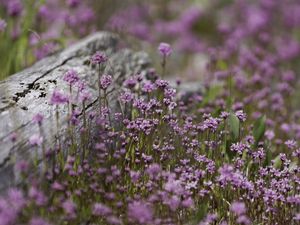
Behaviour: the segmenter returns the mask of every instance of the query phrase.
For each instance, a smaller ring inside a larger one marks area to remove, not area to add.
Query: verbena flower
[[[43,142],[43,137],[42,137],[38,134],[33,134],[29,139],[29,141],[30,145],[35,146],[41,146],[41,145]]]
[[[43,120],[44,120],[44,116],[42,114],[38,113],[36,114],[35,114],[32,120],[33,122],[39,124],[37,125],[41,125]]]
[[[69,6],[75,8],[75,7],[79,6],[79,5],[81,2],[81,0],[67,0],[68,7]]]
[[[36,205],[40,206],[44,206],[47,202],[47,198],[44,194],[44,193],[39,190],[34,186],[31,186],[28,193],[28,197],[32,199],[34,200],[32,201],[34,201]]]
[[[52,225],[49,223],[45,220],[41,218],[36,217],[34,218],[33,218],[30,220],[29,225]]]
[[[107,75],[105,74],[101,76],[100,81],[100,87],[104,90],[105,90],[111,85],[112,81],[112,77],[111,75]]]
[[[131,102],[134,98],[134,95],[130,92],[125,92],[120,95],[120,99],[123,103],[127,103]]]
[[[107,206],[101,203],[95,203],[93,206],[93,215],[98,216],[107,216],[111,214],[112,212],[112,210]]]
[[[146,203],[137,201],[133,201],[135,202],[129,204],[128,207],[128,217],[132,220],[137,222],[141,224],[151,224],[152,222],[153,216],[153,212],[151,208]]]
[[[22,191],[18,189],[14,188],[10,188],[8,192],[8,199],[14,210],[16,210],[16,212],[19,212],[26,204],[26,200],[24,196]]]
[[[85,90],[84,90],[80,92],[79,96],[79,100],[83,102],[84,101],[88,101],[92,99],[92,95],[89,91]]]
[[[235,114],[239,119],[239,120],[243,122],[246,121],[246,114],[242,111],[244,110],[239,110],[235,112]]]
[[[170,44],[166,43],[160,43],[158,49],[159,53],[163,56],[166,57],[170,56],[172,52],[172,48],[171,48]]]
[[[242,215],[238,217],[236,221],[238,224],[250,225],[251,223],[250,219],[246,216],[244,215]]]
[[[106,62],[108,59],[106,55],[104,54],[106,53],[100,52],[96,52],[91,58],[91,63],[94,65],[99,65]]]
[[[7,26],[7,24],[5,20],[1,19],[0,20],[0,32],[4,32]]]
[[[76,216],[76,208],[77,208],[75,203],[71,200],[67,200],[62,203],[62,207],[68,216],[68,217],[73,218],[77,217]]]
[[[287,142],[286,140],[284,144],[288,147],[288,148],[292,150],[296,148],[297,148],[297,142],[294,140],[287,140]]]
[[[10,139],[12,142],[16,142],[18,136],[16,132],[12,132],[14,133],[10,134]]]
[[[23,9],[23,6],[20,0],[10,0],[7,4],[7,10],[9,15],[15,17],[19,16],[21,13]]]
[[[246,213],[246,208],[244,203],[242,202],[233,202],[230,207],[230,210],[237,215],[242,215]]]
[[[51,96],[50,100],[50,104],[53,105],[60,105],[65,104],[69,102],[69,97],[60,91],[58,90],[54,90],[54,91]]]
[[[155,83],[154,85],[152,82],[146,82],[143,86],[142,90],[147,93],[150,93],[156,89]]]
[[[63,78],[63,80],[67,82],[68,83],[70,84],[68,85],[73,85],[77,83],[79,81],[79,77],[77,72],[75,70],[71,69],[70,70],[66,72]]]

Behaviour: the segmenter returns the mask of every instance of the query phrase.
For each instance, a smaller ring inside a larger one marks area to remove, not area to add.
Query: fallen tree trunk
[[[149,60],[146,54],[142,52],[134,52],[130,50],[119,48],[117,36],[106,32],[100,32],[88,37],[80,42],[55,55],[45,58],[31,67],[0,82],[0,191],[16,183],[18,177],[13,164],[20,159],[29,159],[31,156],[29,141],[30,136],[39,132],[38,126],[31,121],[35,114],[40,113],[44,115],[43,128],[44,134],[44,138],[48,147],[54,145],[56,136],[67,128],[66,116],[60,117],[60,129],[55,131],[55,119],[53,106],[49,105],[49,99],[54,89],[57,88],[68,93],[69,87],[66,83],[62,81],[63,76],[69,69],[73,69],[77,71],[81,79],[85,81],[89,90],[92,94],[92,100],[86,105],[87,110],[91,110],[97,107],[98,92],[96,83],[97,79],[96,71],[88,64],[91,55],[97,51],[104,51],[109,57],[109,61],[112,66],[106,68],[106,73],[113,74],[113,89],[120,89],[124,80],[129,76],[139,73],[146,73],[149,64]],[[112,94],[109,98],[110,106],[113,112],[116,110],[116,102],[117,94]],[[61,115],[67,115],[67,106],[59,108]],[[13,134],[16,138],[13,143],[11,139]]]
[[[118,94],[122,89],[123,81],[130,76],[138,74],[147,77],[150,61],[146,53],[142,52],[134,52],[128,49],[120,48],[118,44],[118,36],[107,32],[100,32],[90,36],[78,43],[61,52],[37,62],[35,65],[0,82],[0,192],[17,183],[19,179],[18,174],[15,168],[15,162],[22,160],[27,160],[32,158],[35,153],[33,148],[29,145],[29,138],[34,134],[39,134],[39,127],[32,120],[33,116],[40,112],[44,117],[42,126],[43,132],[44,142],[47,148],[54,147],[57,142],[57,136],[64,136],[67,128],[67,121],[68,109],[67,105],[63,107],[59,107],[59,112],[60,116],[59,121],[60,125],[58,131],[56,125],[55,110],[53,106],[49,104],[49,100],[54,89],[59,89],[66,93],[69,93],[69,86],[63,80],[64,74],[70,69],[76,70],[79,76],[86,84],[88,90],[93,96],[86,105],[86,112],[93,111],[99,108],[98,99],[97,70],[89,65],[90,57],[97,51],[104,51],[109,58],[109,63],[104,72],[113,76],[113,83],[109,88],[108,102],[111,115],[120,111],[118,99]],[[200,83],[192,83],[185,83],[180,86],[180,90],[189,93],[194,93],[202,89]],[[171,86],[176,86],[176,81],[171,82]],[[82,107],[74,105],[74,107],[82,109]],[[15,141],[10,140],[14,137]]]

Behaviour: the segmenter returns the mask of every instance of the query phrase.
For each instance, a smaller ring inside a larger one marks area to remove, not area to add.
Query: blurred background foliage
[[[268,7],[271,7],[272,1],[262,0],[251,1],[247,0],[156,0],[149,1],[143,0],[14,0],[0,0],[0,80],[30,65],[39,59],[58,51],[81,38],[99,30],[107,30],[115,32],[120,35],[124,45],[137,50],[144,50],[151,54],[157,54],[157,47],[160,42],[167,42],[171,44],[175,53],[170,61],[168,68],[168,74],[172,76],[180,76],[185,79],[203,79],[203,74],[210,57],[208,53],[220,46],[243,44],[235,41],[236,37],[249,45],[263,33],[266,27],[256,29],[255,26],[264,21],[269,14]],[[276,34],[280,47],[283,42],[288,49],[298,49],[298,44],[284,33],[289,33],[298,40],[300,36],[298,19],[299,11],[295,0],[288,0],[286,4],[282,3],[282,7],[277,9],[283,11],[276,11],[268,23],[276,23],[267,32]],[[296,56],[289,59],[294,68],[300,67]],[[285,19],[295,24],[285,24]],[[160,65],[158,60],[154,65]],[[245,25],[245,31],[241,30]],[[249,38],[242,36],[247,34]],[[242,32],[246,34],[238,34]]]
[[[205,39],[210,42],[218,41],[219,37],[215,35],[216,31],[216,23],[215,14],[211,13],[208,9],[213,6],[212,1],[198,0],[199,1],[169,0],[162,1],[158,0],[150,1],[138,0],[90,0],[86,1],[76,0],[0,0],[0,80],[30,65],[36,61],[61,49],[73,42],[98,30],[109,30],[119,33],[126,44],[133,48],[136,48],[155,51],[157,44],[161,41],[174,43],[175,49],[179,52],[198,52],[204,49],[203,40]],[[178,61],[182,62],[180,65],[187,63],[187,57],[182,57],[173,65],[178,65]],[[229,2],[225,0],[221,3]]]

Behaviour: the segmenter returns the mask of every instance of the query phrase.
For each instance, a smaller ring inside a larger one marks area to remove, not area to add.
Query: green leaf
[[[240,133],[240,122],[238,118],[234,113],[230,113],[229,118],[229,125],[230,129],[231,139],[234,142],[238,141]]]
[[[281,168],[282,164],[282,162],[280,158],[280,155],[278,155],[274,160],[274,168],[279,169]]]
[[[289,166],[289,171],[291,172],[295,169],[297,169],[298,165],[299,164],[295,161],[291,162],[291,164]]]
[[[228,68],[228,67],[227,63],[223,60],[219,60],[217,63],[217,68],[221,70],[227,70]]]
[[[201,220],[203,220],[207,213],[208,209],[208,204],[206,203],[202,204],[201,205],[196,212],[196,218],[195,218],[198,224]]]
[[[255,141],[256,145],[257,145],[264,135],[265,131],[265,128],[266,116],[264,115],[262,116],[254,123],[253,134]]]
[[[264,163],[264,165],[265,167],[270,165],[272,157],[272,153],[270,149],[268,147],[266,150],[266,157]]]
[[[223,86],[219,84],[217,84],[215,85],[210,87],[205,94],[202,104],[204,105],[215,100],[223,89]]]

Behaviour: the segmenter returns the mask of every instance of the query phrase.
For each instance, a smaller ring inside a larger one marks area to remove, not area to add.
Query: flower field
[[[36,113],[30,122],[39,129],[26,140],[34,156],[29,160],[16,160],[13,165],[22,180],[1,193],[0,202],[0,225],[110,224],[119,225],[207,225],[211,224],[230,225],[242,224],[247,225],[300,225],[300,91],[300,2],[296,0],[167,0],[163,1],[71,0],[0,0],[0,80],[4,80],[11,75],[56,52],[98,30],[108,30],[119,35],[122,46],[147,52],[153,63],[146,74],[140,73],[133,74],[124,81],[120,90],[114,90],[116,73],[107,73],[107,68],[114,72],[114,64],[106,51],[96,51],[84,62],[96,71],[97,107],[91,111],[86,109],[92,95],[76,68],[67,70],[59,81],[69,87],[67,92],[56,88],[45,100],[51,107],[54,119],[53,128],[59,129],[61,117],[67,119],[67,131],[62,135],[57,135],[54,146],[48,145],[44,131],[45,112]],[[194,91],[190,88],[181,88],[189,82],[202,84],[201,90]],[[118,111],[109,105],[109,96],[117,95]],[[10,142],[15,143],[18,139],[18,133],[10,133]],[[67,108],[65,113],[60,112],[61,107]]]

